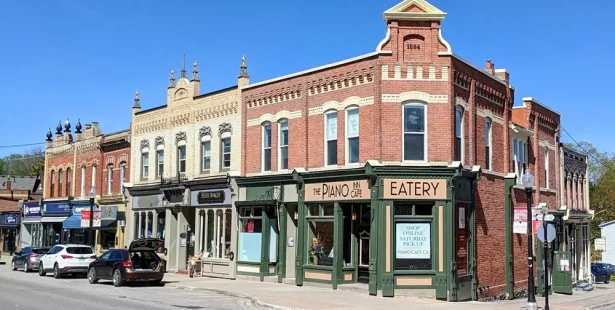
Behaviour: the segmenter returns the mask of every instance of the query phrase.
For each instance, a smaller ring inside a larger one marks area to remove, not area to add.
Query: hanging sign
[[[88,210],[82,210],[81,213],[81,227],[84,228],[89,228],[90,226],[90,211]],[[93,220],[92,227],[101,227],[101,211],[93,211]]]
[[[446,179],[384,179],[384,199],[401,199],[424,200],[443,200],[447,199],[447,183]]]
[[[366,200],[371,198],[371,195],[368,180],[357,180],[353,181],[334,182],[326,183],[319,183],[305,184],[305,201],[316,201],[339,200]]]
[[[429,223],[396,223],[396,259],[427,259],[431,258],[431,232]]]
[[[595,251],[602,252],[606,251],[606,242],[604,238],[598,238],[594,239],[594,247]]]

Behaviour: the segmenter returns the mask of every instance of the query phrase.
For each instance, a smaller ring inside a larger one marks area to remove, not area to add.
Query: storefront
[[[96,225],[94,228],[97,233],[96,236],[96,250],[98,255],[108,250],[118,248],[123,248],[123,235],[120,228],[119,229],[117,224],[119,216],[118,206],[100,205],[100,225]]]
[[[40,202],[25,202],[23,205],[23,212],[22,223],[20,232],[21,236],[21,248],[25,247],[34,246],[41,246],[43,239],[43,226],[41,222],[41,207]]]
[[[21,214],[15,212],[7,213],[0,213],[0,252],[9,253],[14,253],[19,243],[19,230],[21,219]]]
[[[127,188],[130,194],[128,206],[127,225],[128,229],[125,233],[125,239],[124,246],[126,246],[136,239],[146,237],[152,237],[159,238],[164,240],[164,248],[169,247],[174,240],[169,238],[167,232],[168,228],[166,220],[168,216],[173,216],[171,210],[163,207],[164,195],[160,192],[160,188],[157,184],[156,186],[147,186],[133,187]],[[171,258],[168,254],[158,253],[167,261],[166,268],[170,271],[170,259],[175,259],[173,255]]]
[[[41,246],[53,246],[60,243],[64,243],[66,237],[63,233],[63,223],[71,214],[71,209],[69,201],[65,200],[59,201],[43,201],[43,209],[41,221],[43,227],[42,242]]]
[[[236,233],[237,229],[235,220],[237,216],[233,206],[234,195],[229,185],[230,178],[224,177],[190,181],[186,183],[190,197],[190,210],[188,214],[194,214],[194,226],[187,221],[186,229],[180,232],[181,247],[187,248],[182,253],[186,253],[186,258],[193,255],[202,254],[202,275],[216,277],[235,278],[235,252],[237,238]]]
[[[67,243],[89,245],[89,236],[90,232],[89,227],[83,227],[82,224],[81,217],[82,211],[90,211],[90,200],[71,200],[69,202],[71,206],[71,215],[62,222],[63,235],[62,242]],[[94,204],[93,207],[94,211],[99,211],[98,206]]]
[[[368,163],[364,168],[301,173],[293,172],[299,189],[297,254],[296,263],[296,283],[315,282],[331,284],[334,289],[340,285],[364,282],[371,294],[392,297],[399,290],[420,290],[422,294],[441,299],[456,301],[476,299],[476,291],[474,233],[474,187],[479,174],[465,170],[461,167],[427,167],[373,166]]]
[[[297,189],[292,174],[276,175],[237,178],[238,196],[235,202],[238,227],[238,240],[235,255],[237,274],[241,276],[257,277],[262,281],[267,277],[276,277],[278,282],[283,282],[285,278],[294,278],[295,272],[297,225]]]

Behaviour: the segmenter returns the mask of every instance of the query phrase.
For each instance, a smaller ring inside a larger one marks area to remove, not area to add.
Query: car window
[[[37,254],[42,255],[48,253],[49,248],[40,248],[38,249],[31,249],[34,254]]]
[[[89,247],[68,247],[65,251],[69,254],[93,254],[93,250]]]
[[[111,255],[111,260],[123,260],[123,256],[121,252],[119,251],[114,251]]]
[[[107,251],[109,252],[104,253],[101,257],[102,260],[108,260],[112,253],[112,251]]]
[[[23,248],[20,252],[20,254],[28,254],[30,252],[30,248],[28,247]]]
[[[46,254],[55,254],[58,248],[57,245],[56,247],[52,247],[48,253]]]

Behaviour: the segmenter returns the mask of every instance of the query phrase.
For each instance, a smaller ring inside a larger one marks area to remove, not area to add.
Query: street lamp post
[[[527,257],[528,259],[528,297],[527,310],[537,310],[537,304],[536,302],[535,291],[533,269],[533,256],[532,215],[532,195],[534,184],[534,177],[527,169],[522,178],[522,182],[527,196],[527,229],[528,241],[527,239],[528,247]]]
[[[94,247],[93,222],[93,212],[94,208],[93,207],[96,194],[95,189],[96,188],[92,187],[89,193],[90,206],[89,221],[89,244],[93,249]]]
[[[545,215],[548,214],[548,207],[543,207],[543,226],[544,236],[543,246],[544,268],[544,287],[545,305],[544,310],[549,310],[549,269],[548,244],[549,244],[547,231],[547,227],[548,227],[546,218],[544,218]]]

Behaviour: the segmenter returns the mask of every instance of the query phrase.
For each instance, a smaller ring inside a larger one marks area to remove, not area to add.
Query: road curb
[[[600,309],[614,305],[615,305],[615,300],[613,301],[609,301],[604,303],[588,306],[585,307],[586,310],[591,310]]]
[[[193,291],[204,291],[217,293],[222,295],[240,298],[248,300],[253,304],[262,308],[276,310],[305,310],[307,309],[295,308],[287,307],[263,302],[252,296],[248,295],[221,290],[209,288],[201,288],[192,286],[184,285],[170,284],[172,285],[165,285],[172,288]]]

